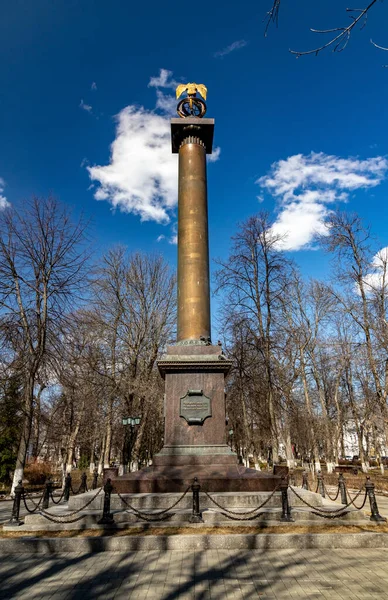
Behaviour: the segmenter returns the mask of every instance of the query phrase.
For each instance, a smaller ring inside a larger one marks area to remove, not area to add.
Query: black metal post
[[[47,509],[49,506],[49,502],[50,496],[52,492],[53,482],[49,479],[48,479],[45,484],[44,494],[42,504],[42,509]]]
[[[317,474],[318,486],[318,490],[322,497],[325,498],[325,492],[323,476],[320,470]]]
[[[340,473],[338,479],[338,484],[340,492],[341,498],[341,503],[345,505],[347,504],[347,500],[346,483],[344,477],[342,473]]]
[[[113,490],[113,486],[109,477],[104,487],[104,498],[103,511],[102,518],[98,522],[98,524],[113,524],[114,520],[113,516],[110,511],[111,495]]]
[[[96,467],[93,472],[93,476],[92,487],[93,490],[97,489],[98,481],[98,470]]]
[[[288,479],[283,476],[281,481],[280,488],[281,493],[282,497],[282,510],[281,521],[292,522],[294,521],[291,516],[291,507],[289,503],[288,496]]]
[[[306,490],[309,490],[308,479],[308,475],[307,471],[303,471],[302,476],[302,488]]]
[[[193,494],[193,507],[192,514],[190,518],[190,523],[198,523],[203,522],[202,516],[200,510],[200,502],[199,497],[200,487],[201,487],[196,476],[193,483],[191,487]]]
[[[366,489],[370,504],[371,514],[370,520],[378,522],[386,522],[387,520],[386,518],[382,517],[379,513],[375,495],[375,485],[370,480],[369,475],[366,479],[365,487]]]
[[[79,490],[79,493],[85,493],[87,490],[87,477],[86,472],[83,472],[81,476],[81,482]]]
[[[14,490],[14,498],[12,510],[11,517],[9,524],[17,526],[23,525],[23,521],[20,520],[20,506],[22,497],[24,493],[24,488],[22,484],[22,480],[19,480],[18,484]]]
[[[67,474],[65,478],[64,500],[66,502],[70,501],[69,500],[70,493],[71,489],[72,479],[70,474]]]

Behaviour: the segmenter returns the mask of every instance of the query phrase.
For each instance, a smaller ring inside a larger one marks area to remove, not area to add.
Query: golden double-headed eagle
[[[195,96],[197,92],[202,96],[204,100],[206,100],[207,90],[206,86],[202,84],[189,83],[187,84],[181,84],[177,86],[176,91],[176,98],[179,98],[186,90],[189,97],[191,96]]]

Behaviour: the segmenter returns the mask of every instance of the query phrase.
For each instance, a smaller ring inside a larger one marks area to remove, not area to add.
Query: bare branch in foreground
[[[366,8],[362,9],[347,8],[346,10],[349,15],[352,22],[346,27],[340,27],[322,30],[311,29],[312,32],[320,34],[336,34],[326,43],[314,49],[306,51],[298,51],[290,50],[291,54],[293,54],[297,57],[313,54],[317,55],[322,51],[329,47],[333,47],[333,52],[340,52],[344,50],[348,44],[353,31],[358,24],[361,24],[361,29],[363,29],[366,25],[368,14],[372,7],[376,4],[378,0],[372,0]]]
[[[384,47],[381,46],[377,44],[371,39],[370,42],[377,48],[384,51],[388,51],[388,48]],[[385,67],[383,68],[388,68],[388,64],[386,64],[381,66]]]
[[[385,51],[388,51],[388,48],[384,47],[381,46],[377,44],[371,39],[370,41],[372,44],[373,45],[377,48]]]
[[[269,27],[271,23],[275,23],[277,27],[278,25],[279,12],[281,0],[273,0],[273,4],[272,8],[268,11],[264,20],[265,22],[266,20],[265,35],[266,38],[267,34]]]

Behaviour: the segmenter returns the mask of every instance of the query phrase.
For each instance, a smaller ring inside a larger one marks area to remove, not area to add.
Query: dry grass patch
[[[0,538],[74,538],[97,537],[121,537],[154,536],[201,535],[231,535],[242,534],[246,535],[275,534],[327,534],[388,533],[388,524],[371,523],[362,525],[313,525],[309,526],[299,525],[261,526],[238,526],[234,527],[216,526],[206,526],[194,528],[188,527],[180,527],[142,526],[116,530],[112,529],[96,529],[50,531],[36,531],[32,532],[20,531],[5,531],[0,528]]]

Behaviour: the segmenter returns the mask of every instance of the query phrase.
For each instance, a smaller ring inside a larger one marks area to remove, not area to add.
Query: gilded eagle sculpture
[[[178,103],[177,110],[178,115],[183,118],[192,117],[202,118],[206,112],[206,106],[205,102],[207,94],[207,89],[205,85],[193,83],[179,84],[176,89],[176,96],[177,100],[184,92],[187,92],[187,97],[184,98]],[[198,92],[204,100],[196,96]]]

